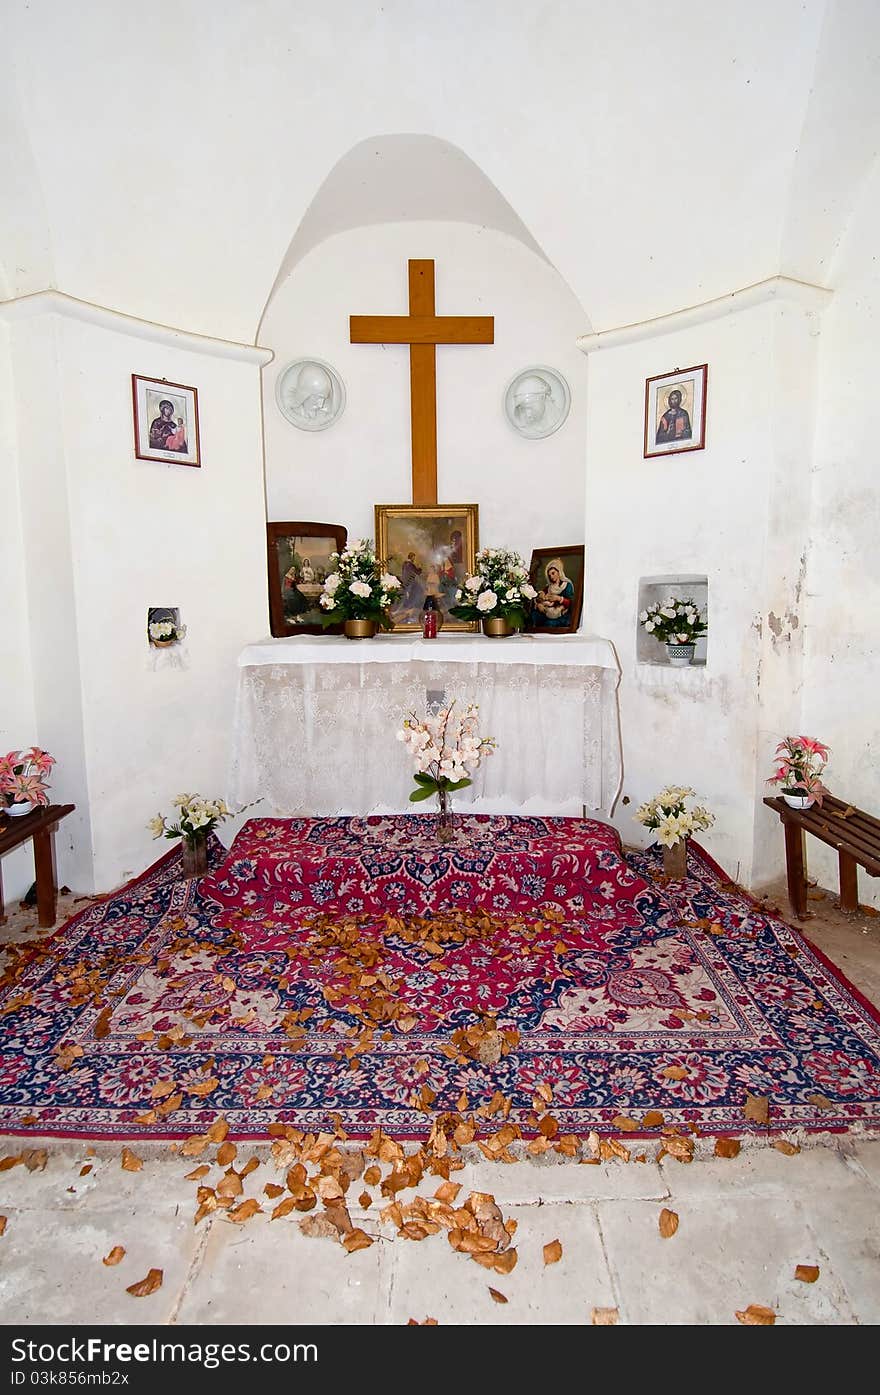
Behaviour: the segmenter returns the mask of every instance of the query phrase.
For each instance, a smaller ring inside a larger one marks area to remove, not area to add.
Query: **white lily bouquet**
[[[207,837],[218,823],[231,816],[231,812],[223,799],[208,800],[197,794],[181,793],[171,801],[178,811],[176,822],[170,822],[161,814],[150,820],[148,826],[156,839],[164,835],[168,839],[183,838],[183,854],[182,863],[184,876],[201,875],[208,871],[207,850]]]
[[[397,732],[397,739],[405,744],[416,763],[415,788],[409,796],[410,802],[422,802],[435,794],[439,796],[441,832],[446,832],[449,824],[448,793],[473,784],[470,775],[495,748],[495,739],[478,734],[478,705],[469,705],[457,719],[453,718],[454,702],[421,720],[412,715],[404,720],[402,728]]]
[[[696,640],[707,633],[706,617],[692,599],[671,596],[662,602],[656,602],[639,614],[639,620],[644,629],[662,643],[676,645],[694,644]]]
[[[525,626],[527,608],[538,592],[528,582],[528,571],[521,556],[516,552],[499,548],[483,548],[476,556],[476,572],[465,579],[455,596],[456,604],[450,608],[450,615],[467,620],[483,620],[497,617],[506,619],[512,628],[521,630]]]
[[[325,580],[319,604],[324,612],[322,622],[324,627],[350,620],[372,621],[385,630],[393,629],[393,625],[388,612],[401,589],[401,580],[388,571],[377,558],[372,540],[356,539],[342,553],[333,553],[330,559],[333,569]]]
[[[693,833],[707,829],[715,822],[715,816],[702,805],[688,810],[684,801],[697,793],[693,788],[669,786],[637,809],[633,818],[655,832],[656,840],[666,847],[670,848],[683,841]]]

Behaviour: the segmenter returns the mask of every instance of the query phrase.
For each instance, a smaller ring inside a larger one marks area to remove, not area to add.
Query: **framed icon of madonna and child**
[[[705,446],[707,377],[707,364],[703,364],[646,379],[644,435],[644,457],[648,458],[694,450],[702,450]]]
[[[155,380],[132,374],[132,384],[135,454],[137,459],[201,467],[200,457],[197,389],[163,380]]]
[[[529,629],[534,633],[558,635],[575,633],[580,623],[582,607],[585,563],[585,551],[582,545],[533,549],[528,580],[537,593],[530,612]]]

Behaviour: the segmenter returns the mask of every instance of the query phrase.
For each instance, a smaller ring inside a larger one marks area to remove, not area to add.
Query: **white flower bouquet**
[[[447,793],[469,786],[472,782],[470,775],[495,748],[495,738],[480,736],[478,728],[478,707],[470,704],[456,721],[453,717],[453,703],[419,721],[414,715],[404,720],[402,728],[397,732],[397,739],[404,743],[416,761],[415,788],[409,796],[411,803],[420,802],[436,794],[440,796],[441,816],[445,815]]]
[[[170,839],[181,837],[191,846],[199,839],[204,840],[218,823],[231,816],[231,812],[223,799],[208,800],[197,794],[181,793],[173,799],[172,804],[178,809],[177,822],[171,823],[160,813],[147,824],[155,839],[164,836]]]
[[[706,634],[708,629],[705,612],[701,613],[695,602],[689,598],[668,597],[664,602],[657,602],[640,612],[639,620],[644,629],[662,643],[675,645],[692,644],[699,638]]]
[[[697,831],[708,829],[715,821],[714,815],[703,806],[696,806],[690,810],[686,808],[685,800],[696,793],[693,788],[668,786],[657,795],[640,806],[634,814],[635,820],[654,831],[658,842],[670,849]]]
[[[148,627],[150,643],[159,647],[178,642],[186,636],[186,626],[177,624],[170,620],[151,622]]]
[[[476,556],[476,572],[466,578],[454,597],[456,604],[449,609],[451,615],[464,620],[482,620],[495,617],[506,619],[515,630],[525,627],[527,608],[537,593],[528,580],[528,571],[521,556],[515,552],[499,548],[483,548]]]
[[[373,542],[367,538],[353,541],[343,552],[331,554],[333,569],[325,580],[319,604],[324,613],[322,620],[324,627],[350,620],[367,620],[376,622],[382,629],[389,630],[394,627],[388,613],[401,588],[401,580],[385,568],[376,555]]]

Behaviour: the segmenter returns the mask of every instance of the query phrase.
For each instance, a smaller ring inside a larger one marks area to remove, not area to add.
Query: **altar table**
[[[600,637],[515,635],[505,640],[455,632],[429,641],[407,633],[351,642],[342,636],[278,638],[249,646],[239,655],[239,673],[228,799],[233,808],[264,798],[275,812],[287,816],[409,811],[414,764],[396,734],[407,715],[423,716],[429,703],[479,704],[481,733],[495,737],[498,748],[476,772],[473,786],[454,794],[455,808],[484,811],[565,813],[584,808],[610,813],[619,791],[622,771],[617,695],[620,669],[612,643]]]

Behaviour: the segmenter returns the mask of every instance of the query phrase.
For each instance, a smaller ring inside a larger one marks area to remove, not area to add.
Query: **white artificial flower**
[[[639,615],[639,619],[643,624],[648,621],[649,616],[647,610],[643,610]]]
[[[380,579],[380,584],[385,591],[391,591],[400,589],[401,583],[397,577],[387,572],[382,572]]]
[[[341,582],[341,578],[338,572],[333,572],[325,578],[324,589],[331,597],[336,591]]]
[[[181,808],[185,807],[193,796],[189,794],[181,793],[173,798],[172,803],[175,807]]]
[[[667,606],[660,609],[660,614],[667,618],[675,618],[675,614],[676,614],[674,606]]]
[[[645,625],[646,631],[653,632],[655,625],[653,621],[648,621]]]
[[[472,593],[478,592],[481,588],[482,582],[480,576],[471,576],[466,579],[465,584],[466,589]]]
[[[149,821],[147,827],[153,834],[154,838],[160,837],[165,832],[165,821],[163,815],[159,814]]]
[[[325,610],[333,609],[335,605],[335,601],[331,595],[324,593],[319,597],[319,603]]]
[[[352,582],[349,588],[352,594],[365,599],[369,597],[372,593],[372,589],[370,585],[362,581],[358,580]]]
[[[523,596],[530,600],[534,599],[537,594],[536,590],[528,581],[524,581],[521,585],[520,589]]]
[[[505,594],[505,599],[510,602],[514,602],[520,599],[520,591],[514,587],[510,587]]]
[[[496,608],[498,599],[494,591],[484,591],[478,597],[476,603],[477,609],[483,612],[488,612]]]

